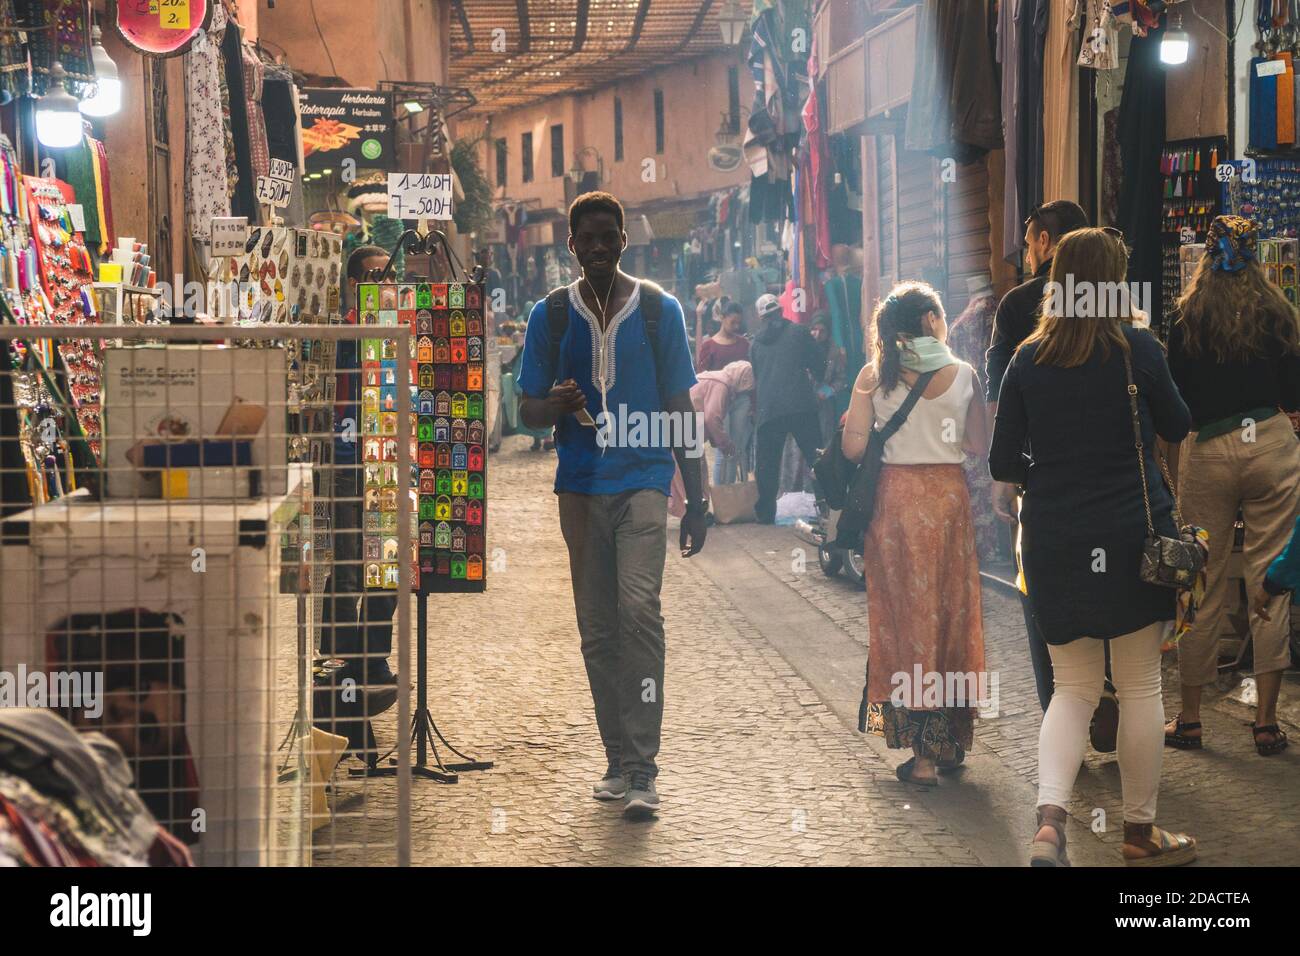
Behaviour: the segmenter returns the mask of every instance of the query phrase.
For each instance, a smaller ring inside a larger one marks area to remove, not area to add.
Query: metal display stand
[[[457,784],[461,772],[493,769],[495,762],[478,760],[462,752],[449,742],[438,727],[428,706],[428,593],[422,589],[417,592],[417,641],[416,645],[417,685],[417,704],[410,724],[410,739],[415,748],[416,760],[410,768],[412,775],[449,784]],[[449,247],[445,234],[436,230],[428,230],[423,236],[419,230],[407,229],[399,238],[389,258],[389,262],[376,278],[382,283],[391,276],[398,249],[404,249],[409,254],[434,254],[440,245],[448,260],[448,266],[454,276],[459,260],[453,265],[454,254]],[[396,758],[390,758],[387,766],[368,765],[348,772],[356,777],[393,776],[399,772]],[[443,763],[436,741],[440,741],[452,754],[462,758],[461,762]],[[481,269],[477,268],[470,281],[477,281]],[[430,753],[434,762],[428,762]]]

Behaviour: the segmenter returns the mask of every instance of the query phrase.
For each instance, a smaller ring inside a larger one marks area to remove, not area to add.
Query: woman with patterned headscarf
[[[1166,744],[1181,749],[1203,748],[1200,711],[1203,686],[1214,682],[1218,672],[1218,637],[1229,590],[1228,569],[1238,512],[1244,516],[1243,568],[1248,594],[1255,594],[1262,585],[1269,562],[1282,550],[1300,506],[1300,444],[1286,413],[1300,409],[1300,319],[1279,288],[1269,281],[1256,256],[1258,226],[1249,219],[1220,215],[1209,227],[1205,254],[1178,305],[1178,315],[1170,330],[1168,359],[1172,375],[1192,413],[1194,434],[1187,440],[1179,473],[1183,519],[1210,532],[1206,593],[1193,624],[1178,645],[1183,709],[1166,726]],[[1276,754],[1287,746],[1287,735],[1277,726],[1276,707],[1283,670],[1290,665],[1288,617],[1280,594],[1272,600],[1270,619],[1260,616],[1250,622],[1259,706],[1253,730],[1254,745],[1261,756]]]

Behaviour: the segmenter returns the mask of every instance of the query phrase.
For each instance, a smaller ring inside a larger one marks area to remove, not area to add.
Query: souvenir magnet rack
[[[437,725],[428,706],[428,598],[432,576],[446,577],[440,562],[426,568],[425,548],[421,545],[417,590],[417,642],[416,646],[417,686],[417,705],[412,717],[410,732],[417,758],[411,768],[412,774],[445,783],[456,783],[460,772],[492,769],[494,762],[478,760],[462,752],[449,742]],[[402,250],[411,255],[434,255],[440,246],[445,254],[451,276],[466,275],[463,266],[451,250],[444,233],[440,231],[407,229],[399,238],[384,269],[376,275],[366,277],[366,282],[382,284],[391,280],[398,250]],[[464,297],[466,288],[477,285],[479,309],[484,310],[487,305],[482,287],[482,268],[477,267],[462,283],[420,283],[420,297],[436,286],[459,286]],[[450,586],[443,589],[450,592],[483,590],[481,560],[479,580],[442,581]],[[426,303],[421,297],[415,310],[420,316],[447,313],[448,301]],[[390,767],[371,766],[351,771],[353,776],[389,776],[398,771],[390,759]],[[435,739],[463,761],[443,763]],[[419,517],[423,518],[423,502],[425,489],[421,488]],[[432,364],[422,358],[416,365],[423,368]],[[429,751],[433,758],[433,765],[428,764]],[[418,390],[407,383],[413,392]],[[410,436],[398,436],[400,440]]]

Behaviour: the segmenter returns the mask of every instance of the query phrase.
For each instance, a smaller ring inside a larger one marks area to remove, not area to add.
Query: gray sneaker
[[[653,776],[647,771],[639,770],[631,773],[628,779],[626,800],[623,813],[625,817],[638,818],[651,816],[659,811],[661,804],[656,790]]]
[[[593,797],[598,800],[606,801],[619,799],[623,798],[627,791],[627,785],[621,773],[619,765],[615,763],[610,763],[604,775],[593,787]]]

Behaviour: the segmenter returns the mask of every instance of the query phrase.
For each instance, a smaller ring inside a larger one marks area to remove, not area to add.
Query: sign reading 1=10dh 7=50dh
[[[452,178],[450,174],[421,173],[389,173],[387,187],[388,217],[399,220],[452,220]]]
[[[479,283],[362,283],[358,288],[359,317],[362,326],[408,326],[413,330],[412,382],[406,383],[412,404],[411,476],[398,476],[397,402],[403,399],[397,380],[396,340],[379,338],[362,340],[360,430],[362,447],[364,576],[366,588],[397,589],[399,569],[398,521],[403,519],[403,501],[412,499],[412,580],[418,593],[483,591],[486,583],[486,351],[483,284]]]

